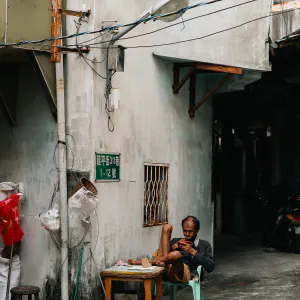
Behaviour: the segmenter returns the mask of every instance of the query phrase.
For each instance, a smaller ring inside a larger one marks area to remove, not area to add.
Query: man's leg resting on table
[[[170,252],[170,242],[173,228],[172,225],[168,224],[164,224],[162,228],[160,243],[159,249],[157,250],[157,254],[154,260],[150,261],[150,263],[155,264],[156,264],[157,261],[161,261],[161,257],[162,258],[164,262],[166,260],[168,255]],[[143,263],[142,262],[138,260],[128,259],[128,263],[134,265],[140,265]]]
[[[161,234],[160,245],[158,251],[158,255],[159,257],[168,255],[170,251],[170,243],[173,229],[172,225],[168,224],[164,224],[166,225],[163,225]]]
[[[184,270],[184,266],[182,262],[182,256],[180,252],[178,251],[174,251],[170,252],[170,245],[171,237],[173,229],[172,225],[168,224],[165,224],[162,229],[161,237],[160,242],[160,246],[157,253],[157,257],[150,261],[151,264],[163,267],[168,265],[172,265],[171,272],[175,274],[180,277],[182,276]],[[138,260],[134,260],[130,259],[129,258],[128,263],[134,265],[142,265],[142,262]]]

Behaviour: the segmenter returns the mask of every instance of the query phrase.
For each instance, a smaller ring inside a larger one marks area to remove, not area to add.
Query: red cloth
[[[0,221],[0,232],[3,241],[6,246],[10,246],[15,243],[19,241],[23,238],[24,234],[21,227],[19,223],[19,219],[18,206],[20,196],[14,194],[0,202],[0,217],[3,221]]]

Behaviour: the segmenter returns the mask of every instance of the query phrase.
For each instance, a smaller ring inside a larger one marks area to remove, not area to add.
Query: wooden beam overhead
[[[224,73],[237,74],[241,75],[242,73],[242,68],[227,66],[211,64],[201,63],[197,63],[195,67],[197,68],[195,69],[206,70],[211,71]]]

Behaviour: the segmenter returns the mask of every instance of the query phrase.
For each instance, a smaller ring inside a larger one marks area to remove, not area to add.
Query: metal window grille
[[[159,164],[145,164],[144,167],[144,227],[147,227],[165,224],[168,223],[168,177],[169,165]]]

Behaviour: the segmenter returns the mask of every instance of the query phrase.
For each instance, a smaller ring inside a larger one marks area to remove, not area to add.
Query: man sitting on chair
[[[197,275],[197,268],[201,265],[204,270],[209,273],[213,271],[215,267],[214,260],[212,254],[212,248],[209,242],[203,240],[199,240],[198,246],[195,246],[194,242],[200,229],[200,223],[198,219],[192,216],[187,216],[182,222],[184,238],[175,238],[171,240],[172,231],[173,229],[172,225],[166,224],[163,226],[162,231],[159,249],[153,254],[153,260],[149,261],[153,265],[161,266],[166,268],[166,280],[173,282],[181,282],[185,283],[192,279],[192,275]],[[132,265],[142,265],[141,261],[129,259],[128,263]]]

